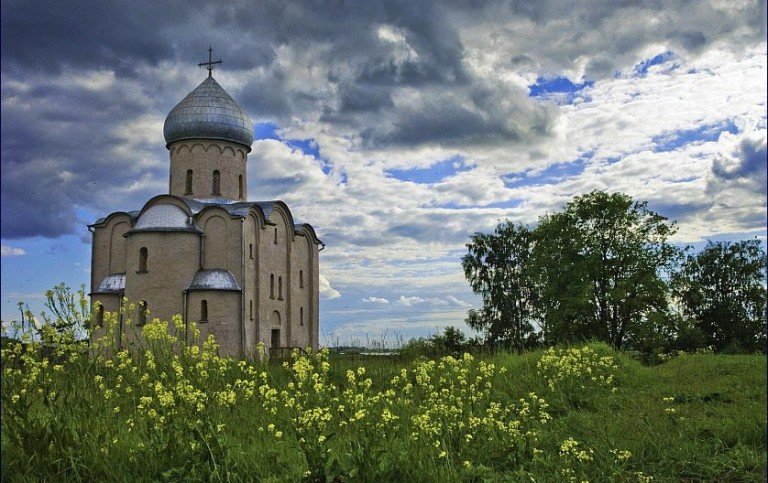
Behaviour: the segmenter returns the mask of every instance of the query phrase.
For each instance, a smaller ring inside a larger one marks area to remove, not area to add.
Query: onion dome
[[[248,115],[218,83],[210,76],[196,88],[171,110],[165,121],[164,128],[164,135],[167,145],[175,141],[187,139],[212,139],[230,141],[244,145],[249,151],[254,138],[253,125]]]

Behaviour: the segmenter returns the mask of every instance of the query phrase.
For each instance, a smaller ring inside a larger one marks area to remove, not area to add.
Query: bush
[[[610,349],[606,344],[593,344],[578,348],[571,348],[563,349],[551,348],[546,351],[537,363],[537,371],[546,381],[551,392],[567,405],[575,407],[581,407],[588,403],[593,396],[608,391],[615,391],[615,378],[618,367]]]

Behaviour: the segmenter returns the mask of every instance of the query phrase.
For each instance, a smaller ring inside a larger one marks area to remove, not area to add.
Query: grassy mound
[[[659,366],[647,367],[600,344],[526,353],[475,357],[469,355],[406,362],[391,358],[331,359],[324,353],[296,359],[282,366],[218,358],[214,340],[186,347],[169,334],[168,325],[155,322],[144,327],[147,345],[120,352],[109,347],[89,357],[63,347],[52,362],[11,343],[2,348],[2,481],[98,480],[369,481],[664,481],[669,480],[764,481],[766,476],[766,359],[760,356],[683,355]]]

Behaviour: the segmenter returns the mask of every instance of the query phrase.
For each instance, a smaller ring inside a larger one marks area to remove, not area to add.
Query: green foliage
[[[63,282],[46,291],[44,305],[48,312],[43,311],[37,316],[30,311],[28,306],[23,302],[18,302],[20,321],[11,321],[12,338],[21,339],[26,341],[35,339],[50,343],[62,341],[62,337],[67,341],[88,339],[90,314],[89,303],[84,284],[75,292]],[[3,330],[7,330],[4,323]]]
[[[537,274],[540,305],[546,340],[551,341],[571,341],[598,339],[618,348],[644,330],[644,326],[655,313],[665,313],[667,309],[667,287],[662,274],[671,269],[679,256],[679,250],[666,241],[676,230],[675,224],[664,217],[647,209],[647,203],[635,201],[627,194],[594,191],[569,201],[565,211],[544,216],[534,232],[536,242],[532,258],[533,272]]]
[[[141,328],[143,341],[122,352],[108,338],[99,340],[89,355],[78,345],[58,339],[56,353],[42,359],[35,343],[25,346],[8,340],[2,350],[2,481],[69,481],[159,480],[362,481],[644,481],[651,475],[655,481],[763,481],[766,475],[765,450],[766,360],[756,356],[685,355],[656,367],[644,367],[602,344],[519,354],[500,353],[480,359],[466,355],[405,363],[389,358],[328,361],[326,353],[297,357],[283,366],[218,357],[215,340],[196,341],[194,326],[187,335],[179,318],[169,323],[155,320]],[[561,404],[574,387],[585,386],[578,404]],[[117,323],[114,314],[105,314],[105,329]],[[189,336],[193,345],[182,344],[181,335]]]
[[[680,270],[673,278],[674,295],[679,298],[685,315],[698,321],[697,328],[706,338],[706,343],[713,345],[717,350],[733,352],[764,350],[766,342],[766,254],[758,240],[747,240],[734,243],[725,242],[709,243],[701,252],[687,257]]]
[[[594,191],[572,199],[563,211],[544,215],[534,229],[507,221],[499,224],[492,234],[475,233],[467,245],[468,253],[462,259],[463,269],[473,291],[483,296],[483,308],[469,311],[466,321],[469,326],[485,333],[486,341],[496,346],[500,342],[519,350],[540,344],[576,343],[587,340],[601,340],[616,348],[630,348],[640,352],[646,361],[652,362],[656,355],[677,351],[692,352],[711,345],[718,351],[736,353],[764,350],[766,342],[766,254],[757,240],[734,243],[709,243],[704,250],[683,260],[685,252],[667,242],[677,229],[675,223],[648,209],[647,203],[636,201],[626,194]],[[681,304],[682,312],[669,309],[673,297]]]
[[[483,307],[479,310],[470,309],[466,323],[475,330],[485,330],[488,342],[506,342],[519,351],[523,349],[526,340],[533,330],[534,310],[539,297],[530,272],[530,262],[533,246],[533,233],[525,226],[508,222],[498,224],[493,234],[477,233],[471,237],[471,242],[467,244],[468,252],[462,259],[463,269],[473,291],[481,295],[483,300]]]
[[[593,400],[595,395],[608,391],[616,391],[615,380],[619,368],[609,348],[603,344],[585,345],[581,348],[575,347],[564,349],[548,348],[536,365],[538,374],[545,379],[552,394],[560,401],[569,406],[576,407],[583,407]]]
[[[413,338],[407,341],[398,351],[399,355],[409,360],[420,357],[434,358],[449,355],[459,355],[465,351],[472,351],[481,344],[475,339],[467,340],[465,334],[459,329],[452,326],[447,326],[442,333],[437,333],[428,338]]]

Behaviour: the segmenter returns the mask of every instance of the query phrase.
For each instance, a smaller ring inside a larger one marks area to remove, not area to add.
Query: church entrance
[[[272,329],[271,332],[271,348],[276,348],[280,347],[280,330],[278,329]]]

